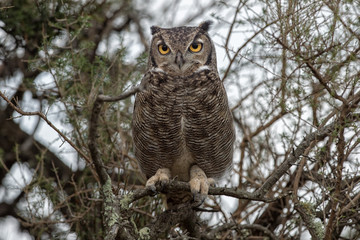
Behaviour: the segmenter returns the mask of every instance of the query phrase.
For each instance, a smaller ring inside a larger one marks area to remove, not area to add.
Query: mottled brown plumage
[[[205,22],[196,27],[180,27],[167,29],[156,27],[152,27],[153,38],[151,44],[149,57],[148,70],[143,80],[144,90],[136,95],[133,119],[133,136],[135,147],[135,154],[141,168],[149,179],[147,183],[148,186],[154,185],[157,181],[165,181],[170,177],[176,177],[182,181],[190,181],[190,185],[193,191],[207,194],[209,182],[201,173],[203,171],[207,178],[221,178],[232,165],[233,142],[235,138],[232,117],[228,104],[226,93],[217,71],[215,48],[207,32],[210,22]]]

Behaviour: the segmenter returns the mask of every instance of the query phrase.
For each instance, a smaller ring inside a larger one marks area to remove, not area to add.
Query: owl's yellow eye
[[[164,44],[160,44],[158,47],[158,49],[160,53],[160,54],[165,55],[169,53],[170,52],[170,48],[168,47]]]
[[[189,48],[190,51],[194,53],[195,53],[199,52],[202,48],[202,43],[192,43]]]

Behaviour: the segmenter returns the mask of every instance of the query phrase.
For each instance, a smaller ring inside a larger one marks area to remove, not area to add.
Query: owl
[[[156,183],[166,182],[171,178],[189,182],[192,193],[206,196],[210,185],[225,174],[232,167],[233,147],[235,136],[232,116],[223,84],[218,74],[215,47],[208,33],[211,21],[206,21],[195,27],[188,27],[162,28],[155,26],[151,27],[152,38],[150,47],[147,71],[142,81],[143,91],[136,93],[133,116],[132,129],[135,155],[141,169],[148,179],[146,186],[154,189]]]

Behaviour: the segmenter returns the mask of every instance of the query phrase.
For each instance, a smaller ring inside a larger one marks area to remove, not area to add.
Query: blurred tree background
[[[217,48],[219,71],[227,90],[237,132],[233,171],[220,182],[197,212],[200,217],[198,239],[309,239],[360,239],[360,163],[359,159],[360,93],[360,5],[358,1],[346,0],[287,1],[273,0],[196,1],[84,0],[5,0],[0,3],[0,221],[1,239],[139,239],[160,238],[187,239],[188,232],[175,222],[159,228],[165,207],[161,195],[153,195],[142,189],[146,180],[139,170],[133,154],[131,127],[133,96],[118,101],[103,103],[96,109],[99,93],[117,97],[139,83],[146,67],[151,25],[170,27],[184,25],[196,25],[205,20],[213,20],[214,26],[210,31]],[[112,181],[104,181],[108,175]]]

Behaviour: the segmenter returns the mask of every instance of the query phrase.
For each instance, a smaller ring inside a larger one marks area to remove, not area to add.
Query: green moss
[[[112,183],[110,178],[109,176],[107,180],[105,183],[102,188],[103,189],[104,203],[104,213],[105,221],[109,228],[118,222],[119,222],[120,217],[114,209],[114,200],[115,196],[112,191]]]
[[[132,200],[132,193],[127,193],[129,194],[124,195],[120,201],[120,205],[122,209],[124,209],[128,210],[129,208],[129,206]]]
[[[300,202],[301,207],[305,210],[310,219],[310,224],[312,225],[308,226],[315,230],[315,233],[319,239],[323,239],[325,236],[324,226],[323,226],[322,222],[316,220],[316,218],[314,214],[315,210],[315,206],[310,202]]]
[[[147,227],[145,227],[139,230],[139,235],[140,239],[142,239],[146,240],[150,239],[150,229]]]
[[[324,227],[322,223],[323,222],[317,221],[316,222],[314,218],[314,221],[312,221],[314,229],[315,229],[316,235],[317,235],[319,239],[324,239],[325,235]]]
[[[112,183],[110,177],[108,177],[107,181],[105,183],[102,187],[104,196],[105,197],[105,201],[107,200],[111,200],[114,196],[112,190]]]
[[[314,208],[313,204],[310,202],[300,202],[301,207],[305,210],[306,210],[307,214],[313,216],[313,213],[315,209]]]

